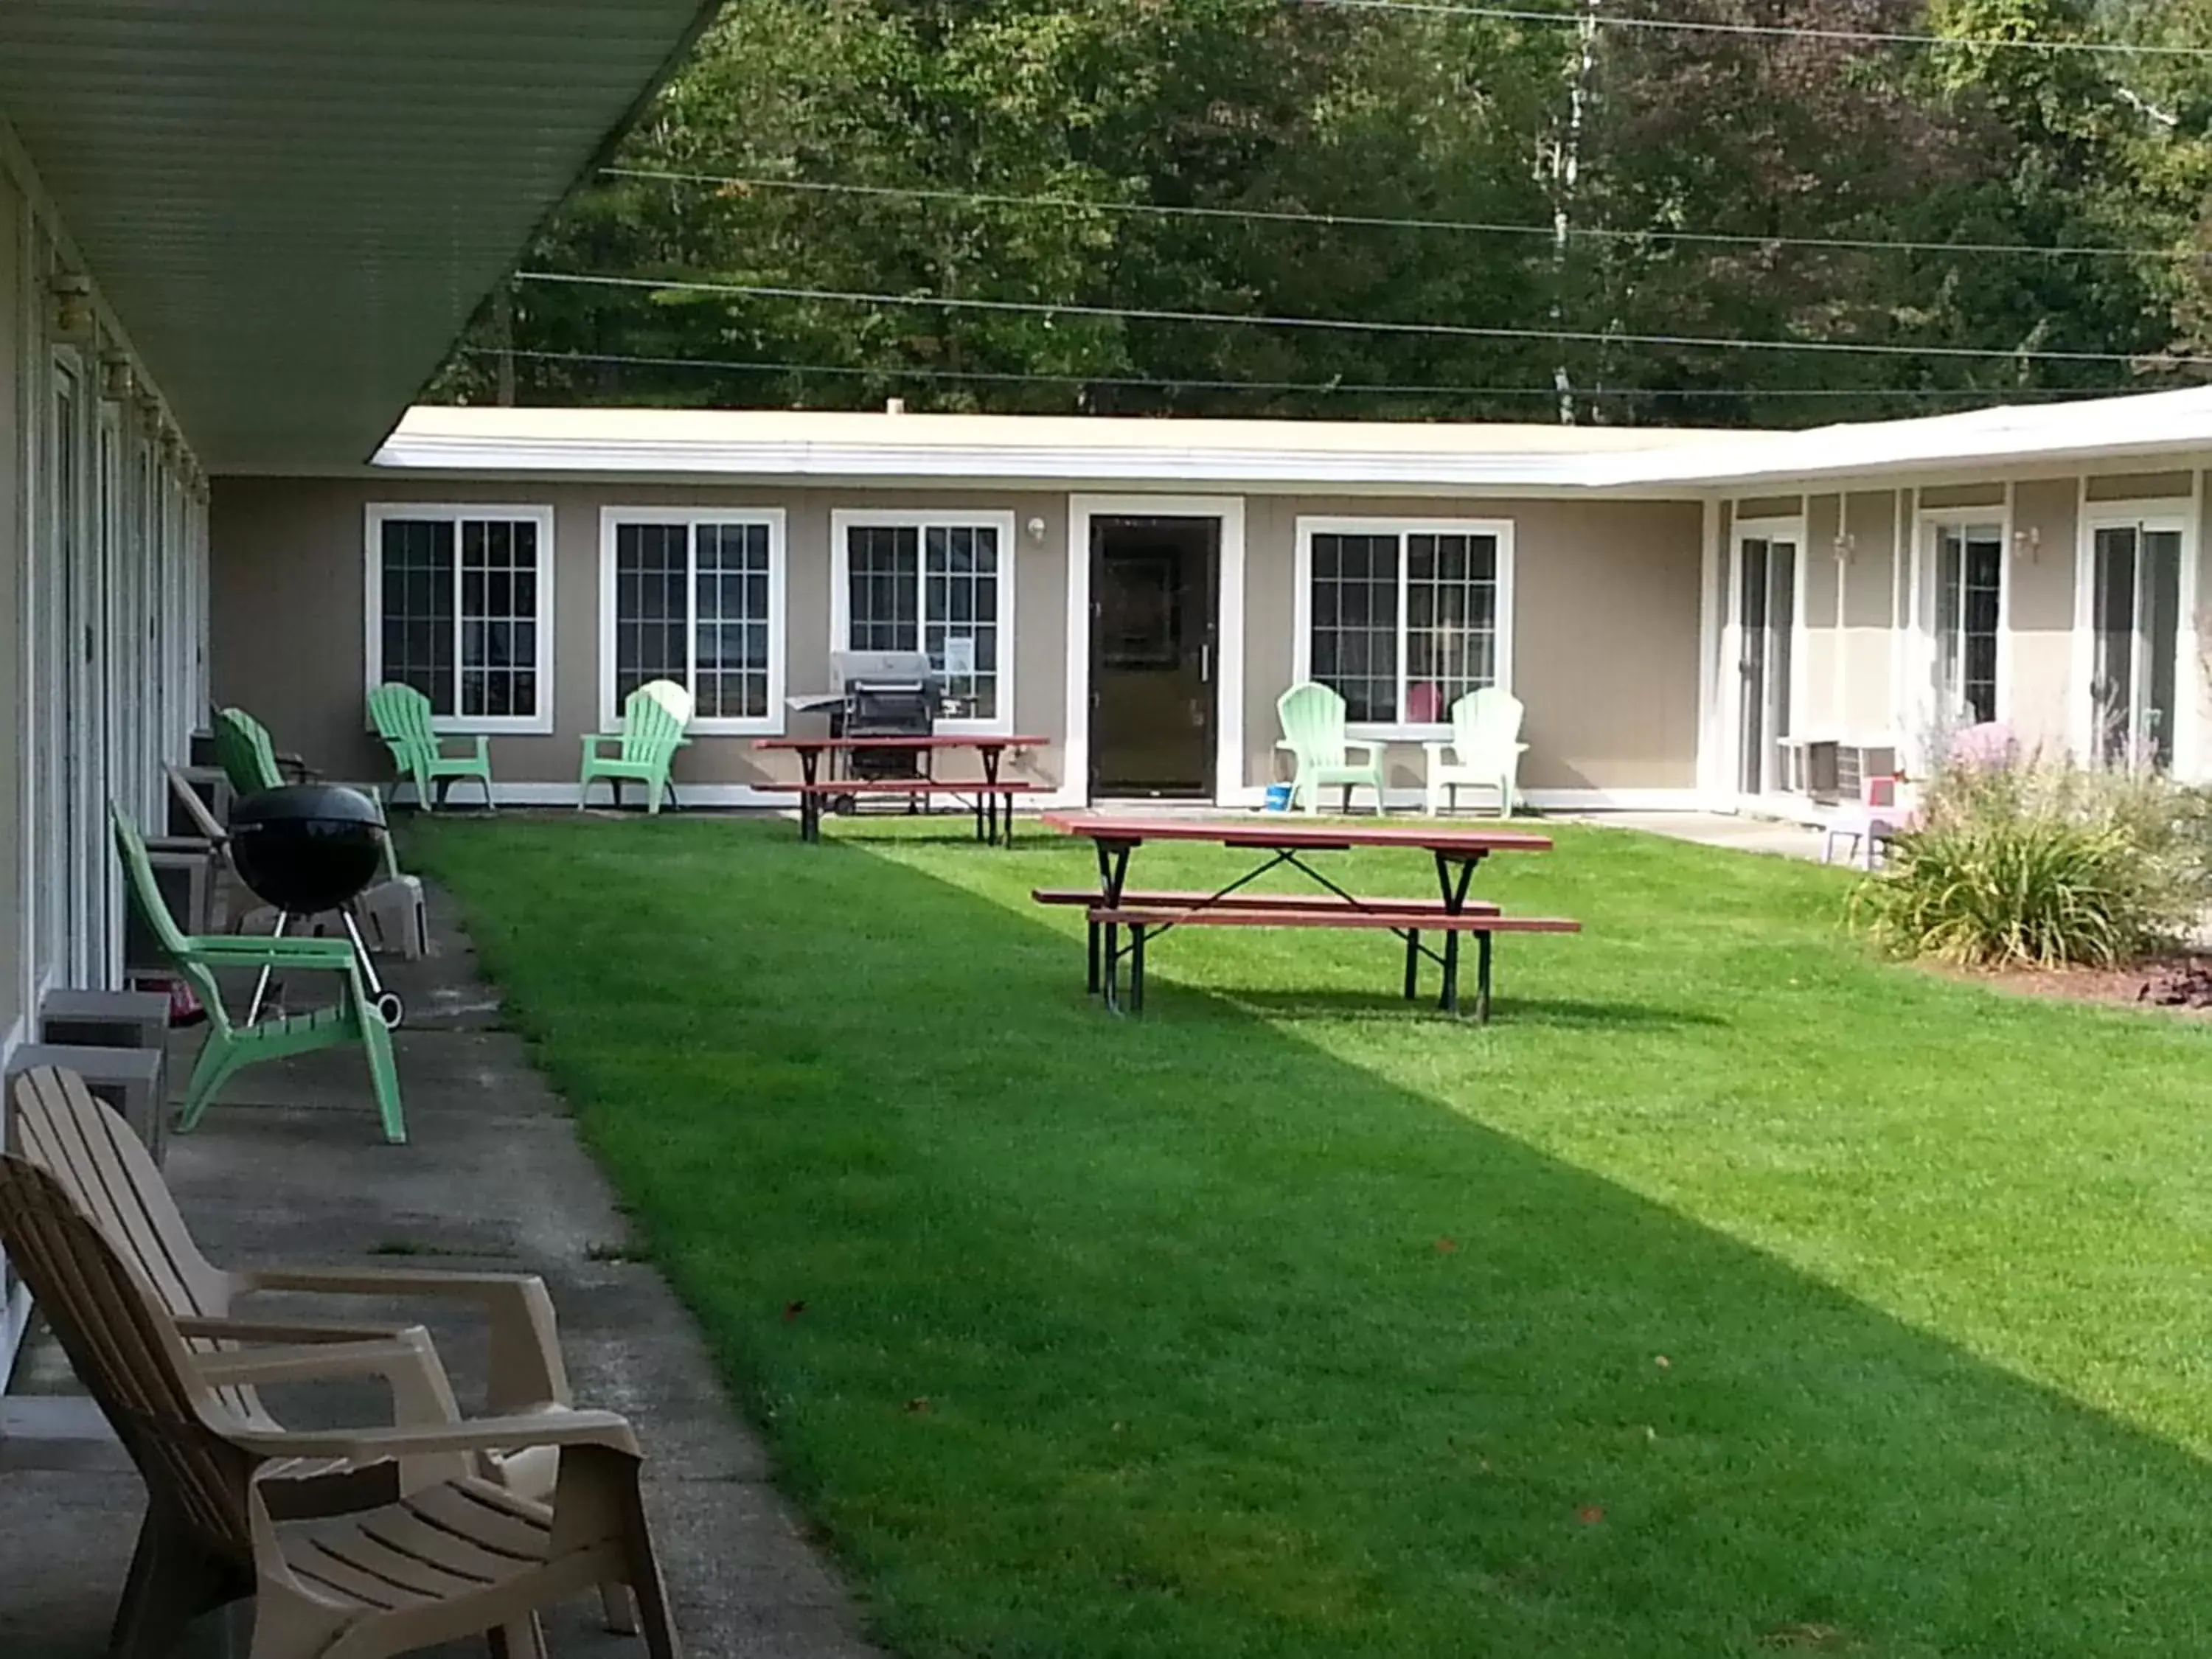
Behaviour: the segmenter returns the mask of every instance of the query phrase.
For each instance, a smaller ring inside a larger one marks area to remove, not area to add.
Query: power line
[[[2033,51],[2048,53],[2091,53],[2202,60],[2212,58],[2212,47],[2166,46],[2105,40],[2045,40],[1982,36],[1960,38],[1905,32],[1859,30],[1805,25],[1775,25],[1603,15],[1595,18],[1597,27],[1661,33],[1694,33],[1768,39],[1799,39],[1850,44]],[[1455,16],[1579,27],[1583,15],[1452,3],[1449,0],[1284,0],[1285,5]]]
[[[1034,195],[793,179],[681,170],[609,167],[600,169],[605,176],[637,180],[737,187],[860,198],[1097,212],[1127,216],[1553,238],[1558,227],[1528,223],[1097,200],[1047,194]],[[1662,240],[1705,245],[1762,247],[1790,246],[1838,251],[1877,251],[1986,255],[2175,258],[2192,257],[2191,250],[2101,245],[2041,246],[2024,243],[1927,241],[1831,237],[1767,236],[1650,228],[1640,230],[1577,226],[1565,233],[1572,239],[1613,241]]]
[[[518,349],[473,346],[461,348],[462,356],[491,358],[506,357],[550,363],[589,363],[880,379],[919,379],[1007,383],[1097,386],[1151,390],[1211,390],[1329,394],[1371,394],[1553,397],[1557,388],[1548,386],[1520,386],[1141,377],[938,368],[927,366],[866,366],[811,364],[787,361]],[[1620,398],[1985,398],[1990,394],[1968,388],[1720,387],[1677,388],[1599,388],[1581,395]],[[2126,388],[2015,388],[2007,398],[2073,398],[2114,396]]]
[[[712,281],[525,270],[515,273],[514,281],[666,293],[713,294],[738,297],[1018,314],[1454,338],[1553,342],[1936,359],[2133,364],[2154,356],[2171,366],[2212,367],[2212,356],[1884,343],[1827,341],[1788,341],[1729,337],[1627,333],[1256,313],[1237,313],[1057,302],[894,294]]]

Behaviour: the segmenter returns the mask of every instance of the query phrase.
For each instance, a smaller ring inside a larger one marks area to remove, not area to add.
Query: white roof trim
[[[375,457],[377,468],[407,471],[636,477],[733,483],[792,480],[1056,484],[1240,485],[1382,491],[1534,489],[1650,496],[1749,486],[2135,458],[2150,463],[2212,449],[2212,386],[2056,405],[1996,407],[1954,415],[1782,433],[1556,428],[1474,423],[1352,423],[1116,417],[912,416],[820,411],[419,408],[410,412]]]

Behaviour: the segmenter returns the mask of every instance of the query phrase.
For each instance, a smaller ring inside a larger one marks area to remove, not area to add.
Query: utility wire
[[[1055,195],[1035,195],[804,180],[679,170],[607,166],[601,173],[618,179],[861,198],[988,206],[1030,207],[1143,216],[1553,238],[1558,233],[1554,225],[1099,200]],[[1833,251],[1886,251],[1954,254],[2165,258],[2194,258],[2193,250],[2100,245],[2041,246],[2019,243],[1898,240],[1878,239],[1752,235],[1651,228],[1642,230],[1573,226],[1566,234],[1575,240],[1626,241],[1651,240],[1735,246],[1814,248]]]
[[[2133,364],[2153,357],[2171,366],[2212,367],[2212,356],[2100,352],[1826,341],[1790,341],[1730,337],[1630,333],[1174,309],[826,289],[716,281],[526,270],[515,273],[515,281],[660,293],[680,293],[1009,314],[1068,317],[1437,337],[1554,342],[1933,359]]]
[[[1598,18],[1599,27],[1670,33],[1707,33],[1767,39],[1801,39],[1851,44],[2032,51],[2047,53],[2092,53],[2200,60],[2212,58],[2212,47],[2156,45],[2105,40],[2021,39],[1991,36],[1957,38],[1917,33],[1605,15]],[[1581,16],[1569,13],[1451,3],[1448,0],[1283,0],[1285,6],[1395,12],[1526,22],[1559,27],[1579,27]]]
[[[1159,390],[1210,390],[1337,394],[1395,394],[1553,397],[1556,388],[1547,386],[1518,386],[1140,377],[1012,371],[959,370],[920,366],[879,367],[812,364],[785,361],[518,349],[472,346],[461,348],[461,356],[575,364],[592,363],[895,380],[916,379],[1030,384],[1078,385]],[[1694,398],[1779,397],[1802,398],[1986,398],[1991,393],[1971,388],[1880,388],[1790,387],[1647,388],[1618,387],[1577,394],[1608,397]],[[2128,388],[2021,388],[2002,394],[2008,398],[2097,398],[2118,395]]]

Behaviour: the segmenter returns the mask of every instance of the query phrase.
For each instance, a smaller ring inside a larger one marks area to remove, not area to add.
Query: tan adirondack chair
[[[445,1370],[420,1328],[257,1321],[239,1316],[238,1303],[258,1291],[297,1291],[386,1297],[461,1298],[480,1304],[488,1317],[489,1345],[485,1410],[495,1416],[567,1408],[571,1400],[552,1304],[541,1280],[531,1275],[418,1269],[294,1267],[228,1273],[207,1261],[189,1232],[158,1167],[121,1118],[100,1102],[72,1072],[36,1067],[15,1079],[9,1152],[53,1176],[149,1288],[186,1337],[203,1347],[222,1341],[338,1342],[404,1340],[420,1354],[410,1364],[386,1370],[399,1422],[453,1421],[460,1414]],[[371,1472],[325,1461],[276,1466],[260,1476],[273,1514],[311,1514],[347,1501]],[[482,1470],[524,1498],[549,1500],[554,1492],[556,1458],[540,1448],[482,1459]],[[222,1393],[225,1405],[240,1421],[259,1431],[281,1431],[248,1377]],[[607,1620],[615,1630],[635,1632],[634,1615],[617,1584],[605,1586]],[[385,1470],[405,1489],[439,1468]]]
[[[255,1380],[307,1381],[327,1373],[328,1355],[312,1346],[245,1355],[193,1354],[162,1302],[51,1174],[18,1158],[0,1157],[0,1245],[28,1286],[76,1372],[131,1455],[148,1487],[149,1519],[112,1650],[125,1659],[157,1659],[198,1614],[251,1595],[255,1602],[251,1659],[379,1659],[477,1635],[489,1636],[495,1656],[544,1658],[537,1609],[601,1583],[621,1581],[635,1592],[650,1659],[677,1659],[679,1650],[637,1483],[641,1454],[629,1423],[614,1413],[551,1410],[462,1422],[295,1434],[242,1419],[218,1392],[244,1364]],[[528,1500],[477,1474],[453,1475],[348,1513],[286,1521],[271,1504],[268,1473],[307,1459],[368,1466],[387,1461],[477,1456],[538,1445],[557,1448],[559,1474],[550,1504]]]

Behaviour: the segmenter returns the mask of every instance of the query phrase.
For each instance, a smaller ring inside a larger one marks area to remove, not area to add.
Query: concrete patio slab
[[[187,1218],[209,1256],[225,1266],[279,1261],[453,1267],[535,1272],[546,1280],[556,1306],[576,1400],[629,1415],[647,1449],[647,1491],[681,1632],[695,1659],[869,1659],[854,1602],[769,1483],[769,1456],[732,1409],[694,1325],[653,1267],[623,1255],[629,1235],[611,1192],[483,982],[450,903],[433,894],[434,956],[384,969],[410,1011],[396,1040],[411,1144],[383,1144],[358,1051],[332,1049],[242,1073],[193,1135],[171,1138],[167,1175]],[[143,1487],[112,1441],[84,1438],[88,1423],[58,1354],[47,1344],[27,1354],[0,1428],[0,1656],[82,1659],[101,1655],[143,1504]],[[465,1405],[481,1399],[482,1342],[463,1311],[409,1302],[404,1316],[432,1326]],[[604,1632],[588,1597],[548,1620],[548,1643],[557,1659],[605,1659],[642,1653],[636,1642]],[[357,1420],[380,1405],[374,1394],[335,1388],[272,1395],[284,1418],[307,1427]],[[280,1315],[397,1317],[403,1306],[284,1297],[256,1304]],[[210,1620],[180,1659],[212,1659],[234,1635]],[[170,1075],[185,1078],[197,1037],[179,1036]],[[480,1656],[475,1643],[439,1651]]]

